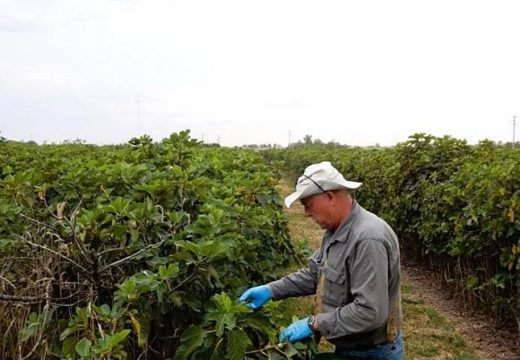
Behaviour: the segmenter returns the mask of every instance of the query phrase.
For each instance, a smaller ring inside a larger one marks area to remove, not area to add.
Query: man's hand
[[[279,339],[281,343],[287,339],[292,343],[305,339],[312,336],[313,332],[309,325],[309,318],[305,318],[295,322],[288,327],[281,333]]]
[[[259,308],[266,302],[272,298],[271,291],[267,285],[263,285],[254,287],[247,290],[240,296],[239,301],[245,301],[249,302],[248,306],[255,310]]]

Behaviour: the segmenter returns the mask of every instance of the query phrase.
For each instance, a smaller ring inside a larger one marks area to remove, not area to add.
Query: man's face
[[[310,196],[300,200],[305,210],[305,215],[312,218],[322,229],[330,229],[334,228],[332,212],[331,199],[331,194],[327,193],[323,193],[311,196]]]

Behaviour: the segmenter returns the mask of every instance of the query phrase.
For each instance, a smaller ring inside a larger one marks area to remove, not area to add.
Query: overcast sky
[[[456,1],[369,1],[306,1],[262,0],[212,1],[34,0],[0,0],[0,135],[14,140],[59,141],[79,138],[97,144],[126,142],[132,137],[147,133],[158,141],[175,131],[190,128],[193,137],[230,146],[255,143],[275,143],[283,145],[302,138],[307,134],[322,140],[354,145],[394,145],[416,132],[465,138],[472,144],[486,138],[496,141],[512,141],[513,115],[520,116],[520,1]]]

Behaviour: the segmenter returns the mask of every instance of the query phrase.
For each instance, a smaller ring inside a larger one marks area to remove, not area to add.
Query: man
[[[269,300],[277,300],[289,297],[316,294],[316,307],[315,314],[292,324],[281,333],[280,340],[294,342],[316,335],[322,336],[335,345],[335,353],[345,359],[402,359],[403,347],[400,284],[400,256],[398,240],[394,232],[386,222],[360,206],[351,196],[351,192],[360,187],[362,183],[347,181],[328,161],[308,166],[296,184],[296,191],[284,199],[287,208],[299,199],[303,205],[307,216],[312,218],[326,231],[320,248],[310,257],[308,267],[268,284],[251,288],[242,294],[240,300],[249,302],[249,306],[255,309],[260,307]]]

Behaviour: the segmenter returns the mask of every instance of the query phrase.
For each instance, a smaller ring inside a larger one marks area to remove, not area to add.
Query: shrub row
[[[289,239],[286,220],[281,211],[281,202],[275,189],[279,176],[254,152],[229,149],[206,148],[184,131],[155,144],[148,136],[132,139],[128,145],[115,146],[67,145],[41,145],[3,142],[0,146],[0,332],[2,339],[0,358],[64,358],[68,359],[125,358],[230,359],[244,359],[247,350],[265,348],[262,352],[252,352],[251,358],[274,351],[269,344],[276,341],[276,307],[266,308],[269,318],[234,300],[247,286],[264,283],[277,277],[278,270],[297,260],[297,252]]]
[[[285,160],[286,168],[293,174],[300,174],[305,167],[312,163],[327,160],[332,162],[348,179],[363,182],[363,186],[356,195],[362,205],[386,219],[398,232],[402,249],[407,256],[419,260],[436,271],[445,283],[452,285],[465,304],[490,312],[506,323],[514,323],[513,318],[518,318],[520,291],[518,286],[520,265],[520,150],[500,148],[486,140],[473,147],[464,141],[448,137],[436,137],[424,134],[414,134],[409,140],[391,148],[364,149],[356,148],[301,146],[283,150],[273,150],[263,153],[267,160]]]

